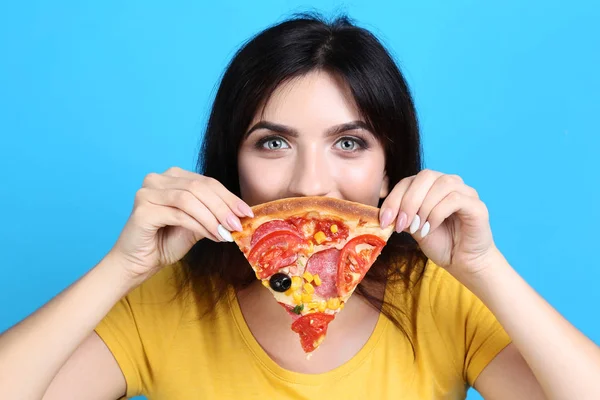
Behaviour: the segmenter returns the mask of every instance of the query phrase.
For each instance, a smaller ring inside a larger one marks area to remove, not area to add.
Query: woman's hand
[[[380,212],[381,227],[389,226],[394,220],[396,232],[408,231],[417,241],[424,254],[436,264],[445,268],[454,274],[471,274],[479,272],[487,266],[489,257],[497,251],[492,235],[487,208],[474,189],[466,185],[459,176],[443,174],[432,170],[424,170],[415,175],[401,180],[393,189],[383,203]]]
[[[145,280],[161,267],[178,261],[188,252],[195,243],[204,238],[216,241],[232,241],[230,231],[241,230],[240,216],[254,216],[249,206],[239,198],[230,192],[219,182],[213,179],[174,167],[161,174],[151,173],[144,178],[143,186],[137,192],[132,213],[110,254],[124,265],[129,275],[136,280]]]

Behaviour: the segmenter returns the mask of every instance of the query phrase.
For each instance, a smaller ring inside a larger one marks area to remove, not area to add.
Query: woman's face
[[[276,199],[301,196],[327,196],[377,206],[379,199],[385,197],[389,190],[386,177],[384,149],[377,139],[367,128],[359,113],[347,86],[340,80],[325,72],[319,71],[296,78],[283,84],[277,88],[263,109],[258,112],[247,130],[238,155],[241,196],[250,206]]]

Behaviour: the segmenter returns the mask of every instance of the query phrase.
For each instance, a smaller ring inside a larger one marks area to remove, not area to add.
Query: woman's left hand
[[[480,199],[476,190],[466,185],[459,176],[443,174],[433,170],[424,170],[415,175],[401,180],[393,189],[384,201],[380,210],[380,220],[383,227],[389,226],[393,221],[397,232],[408,231],[417,241],[424,254],[436,264],[447,269],[454,274],[470,274],[479,272],[489,265],[487,261],[497,250],[492,235],[487,207]]]

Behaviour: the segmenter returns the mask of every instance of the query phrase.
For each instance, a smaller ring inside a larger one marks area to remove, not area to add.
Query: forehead
[[[266,102],[264,106],[259,109],[253,121],[267,120],[300,128],[304,127],[309,128],[326,127],[351,121],[362,120],[357,106],[348,85],[340,78],[324,71],[315,71],[289,80],[278,86]]]

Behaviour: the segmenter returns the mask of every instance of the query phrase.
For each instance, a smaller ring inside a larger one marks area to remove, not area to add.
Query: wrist
[[[495,245],[489,252],[479,258],[472,267],[456,266],[451,272],[454,277],[470,289],[485,284],[485,283],[495,279],[494,276],[501,272],[511,268],[508,262]]]
[[[123,296],[141,284],[145,280],[140,276],[135,276],[129,272],[132,268],[128,268],[128,261],[113,251],[111,251],[97,264],[96,269],[102,273],[112,283],[114,288],[118,290],[121,295]]]

